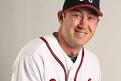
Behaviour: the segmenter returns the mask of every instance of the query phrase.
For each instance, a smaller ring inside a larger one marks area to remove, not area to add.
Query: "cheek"
[[[79,21],[78,20],[71,17],[69,19],[68,17],[66,21],[65,19],[65,21],[69,27],[74,27],[78,25],[79,23]]]
[[[90,25],[90,29],[92,32],[96,32],[95,31],[97,27],[97,23],[91,23]]]
[[[72,19],[72,23],[75,27],[76,26],[80,23],[80,21],[76,19]]]

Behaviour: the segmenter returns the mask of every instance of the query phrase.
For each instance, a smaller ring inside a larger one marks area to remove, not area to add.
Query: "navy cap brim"
[[[67,11],[77,8],[85,7],[93,10],[100,16],[103,16],[102,12],[97,8],[96,7],[89,4],[81,4],[79,5],[73,6],[69,8],[63,10],[63,11]]]

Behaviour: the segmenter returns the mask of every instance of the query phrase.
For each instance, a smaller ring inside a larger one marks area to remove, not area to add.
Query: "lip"
[[[84,31],[81,31],[75,30],[75,32],[81,34],[81,35],[88,34]]]

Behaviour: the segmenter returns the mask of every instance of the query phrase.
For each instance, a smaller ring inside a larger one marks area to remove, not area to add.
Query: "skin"
[[[97,25],[99,21],[99,16],[94,14],[95,13],[91,13],[94,12],[90,10],[85,8],[79,8],[75,9],[67,11],[59,11],[58,14],[58,18],[60,23],[60,27],[58,32],[56,34],[55,32],[55,37],[56,37],[60,45],[65,52],[68,56],[76,56],[78,55],[80,50],[83,46],[86,43],[92,38],[95,32]]]

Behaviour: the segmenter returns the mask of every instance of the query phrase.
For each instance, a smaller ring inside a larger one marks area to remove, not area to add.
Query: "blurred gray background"
[[[51,33],[58,30],[59,26],[59,24],[57,18],[57,12],[62,9],[63,1],[64,0],[0,0],[0,81],[10,81],[12,69],[12,65],[18,53],[23,46],[29,41],[34,38]],[[102,75],[102,81],[121,81],[121,4],[121,0],[101,0],[101,8],[104,15],[101,19],[99,24],[95,35],[91,41],[86,45],[86,47],[97,55],[99,59],[101,65]]]

